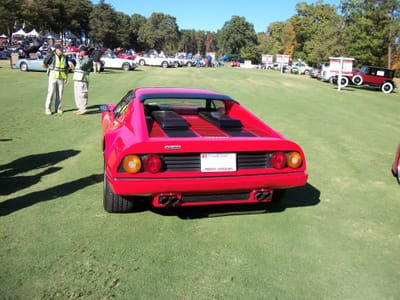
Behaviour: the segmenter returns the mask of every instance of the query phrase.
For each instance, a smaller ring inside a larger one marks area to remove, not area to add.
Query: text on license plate
[[[236,171],[236,153],[201,153],[201,172],[225,172]]]

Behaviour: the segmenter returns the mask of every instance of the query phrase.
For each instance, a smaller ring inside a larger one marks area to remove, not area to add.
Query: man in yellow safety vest
[[[64,86],[67,82],[68,70],[68,64],[66,56],[63,53],[63,49],[61,45],[57,44],[54,51],[47,55],[43,62],[43,67],[47,68],[48,82],[48,91],[47,96],[45,102],[45,115],[52,115],[51,106],[54,94],[56,98],[55,101],[55,110],[58,114],[62,114],[63,112],[61,107],[61,103]]]

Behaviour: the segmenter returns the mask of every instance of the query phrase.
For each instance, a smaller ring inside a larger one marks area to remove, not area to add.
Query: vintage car
[[[135,70],[137,66],[136,64],[133,60],[129,59],[118,58],[115,54],[115,53],[106,52],[101,56],[101,60],[104,64],[105,69],[109,68],[114,69],[121,69],[125,71],[134,70]]]
[[[400,144],[399,144],[396,155],[395,154],[395,159],[392,167],[392,171],[393,175],[397,177],[398,182],[400,183]]]
[[[305,63],[300,61],[298,62],[293,63],[291,70],[291,73],[303,75],[310,75],[312,71],[312,67],[309,66]]]
[[[307,180],[306,163],[304,153],[298,144],[283,137],[231,97],[213,91],[187,88],[145,87],[131,90],[116,104],[108,104],[101,107],[101,117],[103,133],[104,179],[104,207],[107,212],[122,213],[131,211],[139,201],[148,201],[155,207],[256,203],[267,202],[281,198],[285,189],[305,185]]]
[[[22,58],[18,59],[15,65],[16,68],[21,70],[22,71],[46,71],[46,68],[43,68],[42,66],[44,58],[41,56],[36,57],[38,58]]]
[[[381,67],[369,66],[362,66],[358,72],[352,77],[352,82],[356,85],[361,86],[365,86],[379,89],[385,93],[391,93],[396,88],[395,84],[393,80],[394,75],[394,71],[390,69],[386,69]]]
[[[157,66],[165,68],[171,67],[175,67],[175,68],[180,66],[180,62],[179,60],[172,57],[162,56],[136,56],[135,61],[138,65],[143,66]]]

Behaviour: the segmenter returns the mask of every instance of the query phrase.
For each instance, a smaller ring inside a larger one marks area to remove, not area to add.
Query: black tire
[[[28,65],[24,62],[23,61],[20,65],[20,70],[24,72],[27,71],[28,71]]]
[[[354,84],[360,86],[358,85],[362,85],[363,81],[363,78],[359,75],[355,75],[352,79],[352,81]]]
[[[140,59],[139,62],[139,63],[140,66],[144,66],[145,64],[145,60],[144,59]]]
[[[168,62],[166,61],[164,61],[161,63],[161,67],[166,68],[168,67]]]
[[[131,67],[129,63],[123,63],[122,68],[122,70],[127,71],[128,71],[132,68]]]
[[[400,185],[400,161],[399,159],[397,170],[397,180]]]
[[[341,87],[345,87],[349,84],[349,80],[346,76],[342,76],[341,79]]]
[[[393,92],[394,88],[394,84],[390,82],[386,82],[382,84],[381,89],[382,92],[385,93],[389,94],[389,93]]]
[[[103,190],[103,206],[106,211],[110,213],[128,213],[133,211],[133,201],[128,200],[126,197],[119,195],[115,194],[109,184],[106,177],[105,173],[104,171]]]

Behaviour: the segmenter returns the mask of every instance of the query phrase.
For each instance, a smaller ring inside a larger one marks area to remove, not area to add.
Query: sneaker
[[[45,114],[47,115],[51,115],[53,113],[49,110],[45,110]]]
[[[58,109],[57,112],[59,114],[63,114],[63,111],[60,109]]]
[[[86,113],[86,111],[75,111],[74,114],[78,115],[82,115]]]

